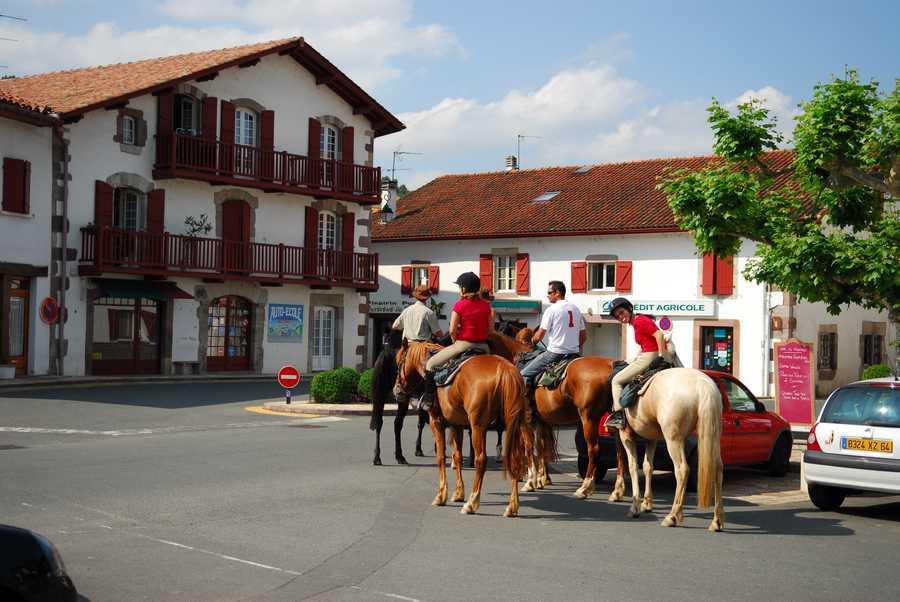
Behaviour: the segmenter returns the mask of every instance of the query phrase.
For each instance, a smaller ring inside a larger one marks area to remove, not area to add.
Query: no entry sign
[[[294,366],[286,365],[279,370],[277,374],[277,380],[280,386],[286,389],[291,389],[297,386],[300,381],[300,373]]]
[[[47,324],[54,324],[59,319],[60,311],[60,307],[58,301],[52,297],[46,297],[39,306],[39,313],[41,320]]]

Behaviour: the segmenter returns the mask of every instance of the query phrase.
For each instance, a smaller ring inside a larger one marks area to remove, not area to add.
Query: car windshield
[[[892,388],[868,386],[847,387],[836,392],[826,406],[822,415],[821,421],[830,423],[853,424],[900,427],[900,389]]]

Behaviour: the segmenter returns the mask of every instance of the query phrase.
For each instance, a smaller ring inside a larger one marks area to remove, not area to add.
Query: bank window
[[[494,255],[495,291],[515,291],[515,255]]]
[[[423,285],[427,286],[429,282],[428,273],[428,266],[412,266],[412,287],[414,288],[419,285]]]
[[[877,334],[867,334],[863,336],[863,365],[870,365],[881,364],[883,361],[883,343],[884,339],[883,335]]]
[[[594,291],[607,290],[615,290],[615,278],[616,266],[615,262],[588,262],[589,280],[589,289]]]
[[[836,348],[837,334],[832,331],[827,333],[820,333],[818,337],[817,364],[818,370],[836,370],[837,357]]]

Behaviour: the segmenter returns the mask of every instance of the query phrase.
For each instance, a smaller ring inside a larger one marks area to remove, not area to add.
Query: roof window
[[[541,203],[546,202],[552,199],[561,193],[561,191],[553,191],[551,192],[546,192],[542,194],[535,198],[533,202],[537,203]]]
[[[584,165],[575,170],[573,173],[577,175],[583,174],[589,172],[593,167],[593,165]]]

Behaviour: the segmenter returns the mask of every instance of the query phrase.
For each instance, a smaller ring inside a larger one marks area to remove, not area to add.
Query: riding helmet
[[[634,311],[633,304],[627,299],[623,297],[619,297],[612,300],[609,305],[609,313],[612,317],[614,314],[616,309],[621,308],[627,309],[626,310],[633,315]]]
[[[465,292],[479,292],[481,285],[481,280],[474,272],[465,272],[456,279],[455,284],[459,285]]]

